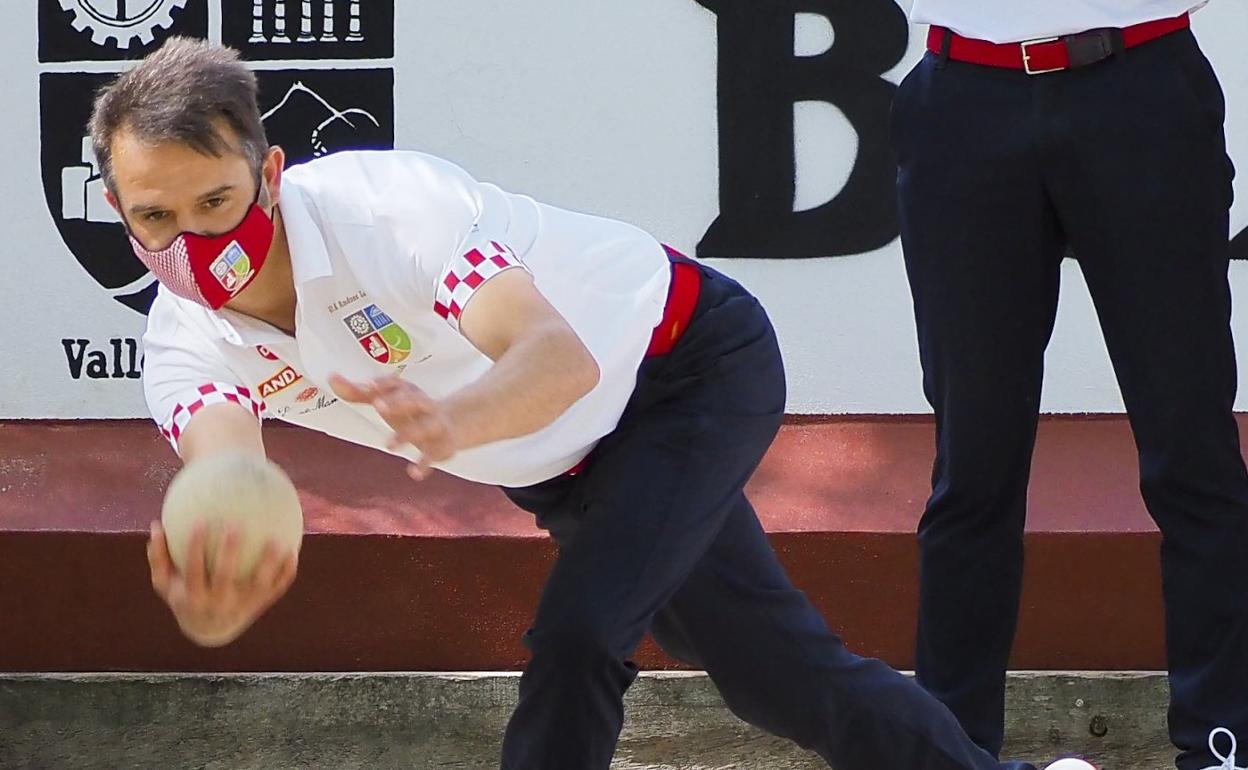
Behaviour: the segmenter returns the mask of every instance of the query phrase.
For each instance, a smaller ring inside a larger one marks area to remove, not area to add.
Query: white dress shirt
[[[287,170],[278,203],[289,246],[297,296],[296,336],[227,309],[216,312],[160,289],[144,337],[144,387],[151,415],[174,446],[191,415],[205,404],[233,401],[262,414],[382,450],[392,432],[371,407],[340,402],[324,383],[332,371],[357,381],[388,373],[398,374],[439,399],[482,376],[493,364],[458,332],[458,316],[481,284],[507,269],[527,269],[541,292],[571,325],[599,364],[600,384],[551,424],[535,433],[463,451],[435,467],[470,480],[509,486],[530,485],[569,470],[616,424],[635,386],[636,373],[663,308],[670,280],[669,262],[660,243],[632,225],[558,209],[477,181],[450,162],[412,151],[343,152]],[[400,454],[413,460],[419,455],[410,448]]]
[[[912,22],[944,26],[963,36],[998,43],[1009,43],[1076,33],[1093,29],[1111,27],[1120,28],[1151,20],[1177,17],[1206,3],[1195,0],[1042,0],[912,0],[910,15]]]

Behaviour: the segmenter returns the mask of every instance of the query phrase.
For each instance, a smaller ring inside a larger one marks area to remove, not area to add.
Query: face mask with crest
[[[132,248],[138,258],[166,288],[176,295],[215,310],[223,306],[252,282],[265,262],[274,236],[274,222],[260,204],[263,177],[258,182],[257,194],[241,222],[230,230],[212,236],[182,231],[168,246],[158,250],[148,250],[127,227]]]

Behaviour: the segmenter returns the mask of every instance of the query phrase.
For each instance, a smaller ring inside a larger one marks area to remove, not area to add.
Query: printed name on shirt
[[[271,417],[277,419],[284,419],[300,417],[334,405],[340,400],[336,397],[322,392],[314,388],[307,389],[315,392],[306,402],[303,397],[307,391],[300,394],[295,403],[268,409],[267,414]],[[293,411],[296,407],[300,407],[297,411]]]
[[[330,304],[327,308],[327,312],[333,313],[337,311],[362,300],[368,296],[365,290],[360,291],[345,298],[336,301]]]

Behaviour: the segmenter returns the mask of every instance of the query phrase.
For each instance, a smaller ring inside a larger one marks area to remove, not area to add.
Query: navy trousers
[[[692,322],[672,353],[643,362],[634,395],[617,429],[598,445],[585,472],[506,492],[514,502],[533,513],[559,544],[558,558],[545,584],[534,622],[523,638],[532,656],[521,678],[519,702],[504,735],[503,770],[608,770],[623,721],[623,696],[639,671],[630,658],[647,630],[670,655],[707,671],[731,710],[744,720],[817,752],[839,770],[1025,770],[1024,763],[1000,764],[972,742],[946,708],[911,681],[879,662],[851,655],[806,598],[790,583],[742,490],[779,428],[785,401],[784,371],[772,326],[759,303],[735,282],[702,265],[703,287]]]
[[[1165,537],[1161,551],[1172,700],[1168,723],[1181,770],[1214,766],[1205,739],[1216,724],[1248,737],[1248,483],[1232,411],[1238,378],[1230,328],[1228,237],[1233,169],[1225,151],[1223,92],[1194,38],[1186,29],[1080,69],[1038,76],[926,56],[900,85],[893,108],[892,139],[899,163],[898,186],[905,261],[914,301],[925,391],[937,418],[937,449],[932,494],[920,524],[921,580],[917,665],[920,682],[950,707],[975,741],[995,755],[1002,748],[1004,677],[1019,608],[1026,495],[1045,356],[1057,304],[1060,264],[1068,249],[1077,258],[1094,301],[1137,443],[1143,498]]]

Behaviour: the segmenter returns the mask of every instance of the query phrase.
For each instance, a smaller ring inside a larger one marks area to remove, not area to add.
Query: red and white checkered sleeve
[[[178,452],[181,437],[195,413],[207,406],[222,403],[234,403],[246,409],[259,419],[264,415],[265,405],[258,393],[242,385],[247,379],[227,362],[222,346],[227,344],[205,333],[192,314],[199,310],[188,311],[162,289],[152,307],[143,339],[143,392],[148,411],[159,430]]]
[[[496,241],[489,241],[481,246],[470,249],[454,258],[443,270],[435,286],[434,309],[437,314],[447,320],[453,328],[458,330],[460,317],[468,302],[480,287],[496,275],[513,268],[528,269],[514,252],[504,244]]]
[[[181,436],[193,415],[206,406],[224,403],[234,403],[248,410],[258,419],[262,419],[266,406],[261,398],[246,387],[217,382],[203,384],[186,392],[175,403],[169,417],[159,425],[160,431],[171,444],[175,451],[179,451],[179,443]]]

